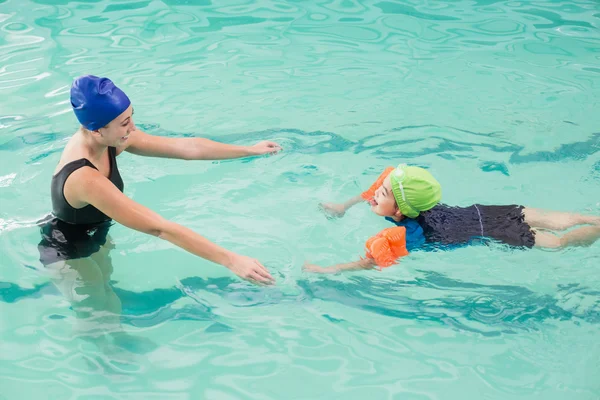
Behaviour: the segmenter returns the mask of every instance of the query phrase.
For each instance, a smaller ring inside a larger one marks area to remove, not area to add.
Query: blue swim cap
[[[75,79],[70,90],[70,98],[74,113],[81,124],[89,130],[96,130],[105,126],[127,109],[131,103],[129,99],[124,92],[114,85],[114,84],[109,78],[101,78],[91,75],[84,75]]]

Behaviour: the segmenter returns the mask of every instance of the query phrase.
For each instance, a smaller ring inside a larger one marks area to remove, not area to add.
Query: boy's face
[[[390,176],[387,176],[384,180],[382,185],[375,192],[374,198],[370,201],[371,209],[375,213],[381,216],[400,218],[402,215],[397,206],[392,190]]]

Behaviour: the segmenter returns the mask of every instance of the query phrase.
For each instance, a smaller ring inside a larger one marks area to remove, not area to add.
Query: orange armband
[[[372,184],[370,188],[362,193],[361,192],[361,197],[365,200],[367,201],[373,198],[375,194],[375,191],[381,186],[382,186],[384,180],[394,169],[394,167],[387,167],[381,174],[378,178],[377,181]]]
[[[397,259],[409,254],[406,248],[406,228],[402,226],[393,227],[385,229],[376,235],[368,239],[366,243],[366,257],[375,260],[375,263],[380,267],[388,267],[396,263]]]

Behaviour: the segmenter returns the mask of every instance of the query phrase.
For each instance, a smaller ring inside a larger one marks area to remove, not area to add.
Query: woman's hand
[[[251,155],[259,155],[270,154],[272,155],[277,153],[282,150],[280,145],[274,142],[268,141],[263,141],[249,147],[249,151]]]
[[[247,256],[239,255],[236,254],[232,256],[230,263],[225,266],[235,274],[241,278],[258,285],[271,285],[275,283],[274,279],[266,268],[257,260]]]

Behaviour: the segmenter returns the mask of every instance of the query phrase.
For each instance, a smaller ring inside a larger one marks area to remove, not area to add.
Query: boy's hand
[[[346,210],[344,205],[342,204],[330,203],[320,203],[319,205],[320,209],[324,212],[330,217],[335,218],[339,218],[344,216]]]
[[[335,274],[339,272],[347,271],[360,270],[368,270],[374,268],[376,265],[373,259],[369,258],[362,258],[362,259],[355,261],[341,264],[337,264],[332,266],[326,267],[321,267],[317,265],[306,262],[303,267],[303,270],[307,272],[326,274]]]
[[[303,267],[303,271],[308,272],[315,273],[319,273],[323,274],[328,273],[332,273],[336,272],[331,269],[332,268],[327,268],[321,267],[317,265],[306,262]]]

